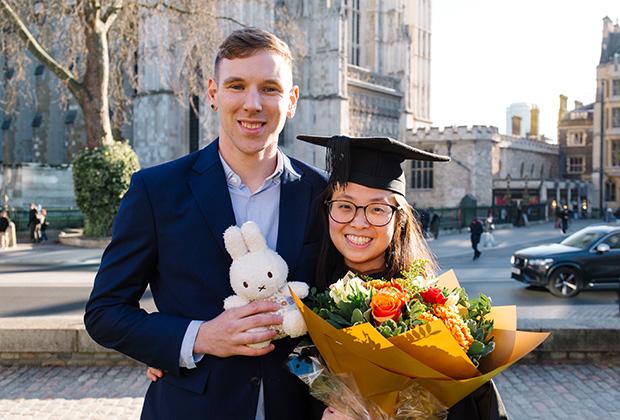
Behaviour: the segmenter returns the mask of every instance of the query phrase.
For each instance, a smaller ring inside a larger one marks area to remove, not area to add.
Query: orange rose
[[[405,303],[400,295],[389,291],[380,290],[375,294],[374,294],[370,303],[373,318],[380,323],[384,322],[390,319],[397,321],[400,319],[402,309]]]

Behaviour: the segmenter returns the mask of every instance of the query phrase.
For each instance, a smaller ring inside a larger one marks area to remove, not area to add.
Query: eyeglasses
[[[344,224],[349,223],[354,220],[358,209],[362,209],[366,220],[369,224],[378,227],[387,225],[392,219],[394,212],[402,210],[400,206],[395,206],[384,203],[370,203],[364,206],[358,206],[349,201],[343,200],[332,200],[324,202],[328,209],[330,218],[337,223]]]

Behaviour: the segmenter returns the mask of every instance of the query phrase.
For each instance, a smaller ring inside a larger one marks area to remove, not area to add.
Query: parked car
[[[560,297],[572,297],[576,295],[583,289],[599,284],[620,282],[620,226],[597,225],[585,228],[569,236],[559,243],[526,248],[515,252],[511,258],[512,270],[512,278],[527,284],[546,287],[554,295]]]

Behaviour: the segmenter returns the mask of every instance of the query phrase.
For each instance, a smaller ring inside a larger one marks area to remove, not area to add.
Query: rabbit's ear
[[[236,226],[230,226],[224,233],[224,239],[225,247],[228,252],[234,260],[248,253],[248,249],[247,248],[240,228]]]
[[[249,221],[242,225],[241,230],[243,237],[248,248],[250,252],[255,252],[260,251],[267,248],[266,242],[258,226],[255,222]]]

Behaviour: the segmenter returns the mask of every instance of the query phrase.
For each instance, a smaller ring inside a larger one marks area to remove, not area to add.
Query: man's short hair
[[[222,43],[219,47],[215,60],[214,70],[215,80],[218,80],[219,74],[219,66],[222,59],[248,58],[260,51],[268,51],[282,56],[292,68],[293,61],[293,57],[287,44],[275,35],[269,32],[253,27],[249,27],[232,32]]]

